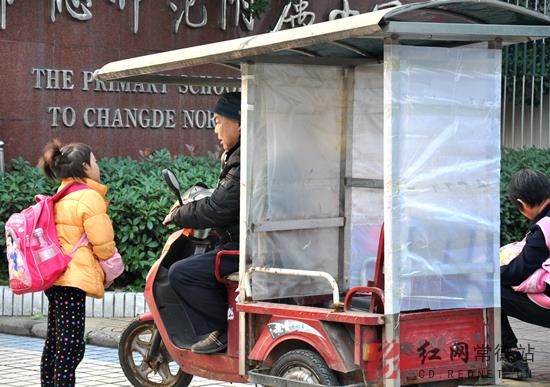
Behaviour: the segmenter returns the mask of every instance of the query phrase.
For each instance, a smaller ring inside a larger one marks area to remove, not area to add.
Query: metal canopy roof
[[[96,79],[105,81],[119,79],[139,82],[235,85],[236,79],[226,80],[211,78],[164,75],[159,74],[188,67],[214,63],[238,67],[240,62],[247,61],[270,63],[290,63],[326,65],[356,65],[382,58],[384,37],[398,40],[400,44],[450,47],[477,42],[498,41],[505,44],[541,38],[550,37],[550,18],[525,8],[494,0],[436,0],[427,2],[410,4],[379,10],[350,17],[297,28],[213,43],[118,61],[107,64],[95,72]]]

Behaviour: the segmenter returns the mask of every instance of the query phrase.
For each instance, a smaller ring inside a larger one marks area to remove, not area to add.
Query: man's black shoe
[[[509,350],[503,352],[502,366],[502,377],[509,379],[527,379],[531,377],[531,372],[528,365],[527,361],[523,357],[520,351],[516,350]]]
[[[208,337],[194,344],[191,348],[192,352],[200,354],[209,354],[219,352],[227,348],[227,332],[216,330],[208,335]]]

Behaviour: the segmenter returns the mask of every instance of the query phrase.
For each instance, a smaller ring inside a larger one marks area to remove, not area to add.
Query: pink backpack
[[[66,186],[54,195],[50,197],[43,195],[35,195],[36,204],[29,207],[20,212],[11,215],[5,225],[6,246],[9,274],[9,286],[15,294],[21,294],[45,290],[54,284],[54,283],[65,270],[72,256],[78,247],[78,244],[69,255],[63,253],[58,240],[54,218],[54,206],[55,202],[72,192],[88,188],[84,183],[74,183]]]

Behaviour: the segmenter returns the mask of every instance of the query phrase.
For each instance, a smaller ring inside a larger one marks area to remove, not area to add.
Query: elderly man
[[[192,256],[176,263],[170,268],[169,275],[170,284],[181,300],[184,307],[194,326],[197,335],[205,338],[194,344],[191,348],[193,352],[204,354],[214,353],[224,350],[227,345],[227,301],[226,288],[217,282],[214,273],[214,263],[217,252],[223,250],[238,250],[239,234],[240,170],[240,93],[226,93],[220,97],[214,109],[215,132],[225,151],[222,157],[222,167],[217,186],[211,196],[177,207],[166,216],[164,224],[173,223],[181,227],[188,227],[197,229],[214,228],[221,237],[220,243],[212,250],[206,253]],[[222,259],[220,271],[223,276],[238,270],[238,256],[229,256]]]

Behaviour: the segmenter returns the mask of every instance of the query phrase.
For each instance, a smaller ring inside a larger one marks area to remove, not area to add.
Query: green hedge
[[[198,182],[203,182],[209,186],[215,186],[220,166],[219,161],[209,157],[194,157],[181,156],[173,159],[168,152],[163,150],[155,152],[144,160],[135,160],[128,158],[102,159],[98,161],[101,170],[102,182],[108,186],[109,213],[114,224],[117,246],[125,261],[127,271],[116,281],[115,286],[138,290],[143,288],[146,275],[151,265],[158,256],[167,237],[175,228],[168,229],[161,224],[168,210],[177,198],[168,190],[161,173],[162,169],[169,168],[174,171],[184,189]],[[0,226],[3,231],[5,222],[11,213],[17,212],[33,203],[33,196],[38,193],[54,194],[57,184],[46,179],[37,168],[22,159],[13,160],[11,171],[1,175],[0,196],[2,203],[0,210]],[[7,276],[7,266],[4,261],[0,266],[0,277],[5,284]],[[0,254],[5,258],[5,237],[0,239]]]
[[[143,160],[133,160],[129,158],[109,159],[99,159],[103,182],[110,188],[106,198],[110,201],[109,211],[115,227],[117,245],[125,260],[127,271],[114,285],[134,289],[142,289],[147,272],[153,261],[158,257],[166,238],[171,231],[162,225],[162,221],[168,209],[175,200],[175,196],[166,187],[160,171],[169,166],[179,178],[182,189],[201,181],[213,187],[216,183],[220,162],[211,158],[173,157],[166,151],[158,151]],[[550,150],[533,149],[517,150],[504,149],[502,153],[501,178],[501,244],[521,239],[529,222],[517,210],[507,198],[507,186],[512,174],[522,168],[532,168],[550,174]],[[11,171],[1,175],[0,196],[2,205],[0,209],[0,227],[4,229],[4,224],[11,213],[17,212],[33,203],[33,196],[38,193],[53,194],[57,185],[44,177],[39,170],[22,159],[13,160]],[[0,280],[5,284],[7,266],[4,261],[0,266]],[[0,255],[5,258],[5,237],[0,239]]]

